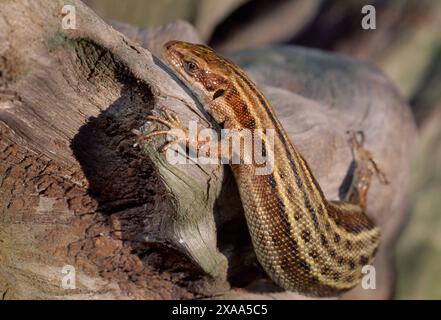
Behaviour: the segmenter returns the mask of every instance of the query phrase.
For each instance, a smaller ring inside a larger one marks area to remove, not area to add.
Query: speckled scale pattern
[[[238,186],[249,230],[257,258],[269,276],[283,288],[312,296],[335,296],[352,288],[361,281],[363,265],[371,263],[380,242],[380,230],[358,204],[358,196],[368,189],[370,176],[365,163],[360,162],[356,169],[351,187],[354,195],[350,202],[327,201],[305,160],[291,142],[268,101],[244,72],[230,61],[221,57],[212,49],[206,46],[176,41],[171,41],[165,45],[164,57],[168,64],[188,87],[195,93],[213,119],[228,129],[273,129],[275,133],[274,148],[265,152],[272,152],[274,156],[274,169],[269,175],[256,175],[256,165],[250,164],[231,165]],[[360,177],[364,184],[358,182]],[[193,67],[188,67],[190,61]]]

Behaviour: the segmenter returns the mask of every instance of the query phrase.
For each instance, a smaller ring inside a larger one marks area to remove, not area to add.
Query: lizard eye
[[[196,63],[195,63],[191,61],[184,61],[184,68],[187,73],[192,74],[196,71],[198,67],[197,67]]]

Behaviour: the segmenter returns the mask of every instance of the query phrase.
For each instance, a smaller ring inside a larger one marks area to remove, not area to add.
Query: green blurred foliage
[[[412,170],[412,184],[410,193],[410,217],[398,243],[396,254],[397,281],[396,294],[396,299],[441,299],[441,216],[441,112],[438,107],[421,132],[421,137]]]

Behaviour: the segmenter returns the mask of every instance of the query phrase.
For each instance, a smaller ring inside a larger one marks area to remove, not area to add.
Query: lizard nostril
[[[164,48],[167,50],[168,50],[178,41],[172,40],[170,41],[169,41],[164,44]]]

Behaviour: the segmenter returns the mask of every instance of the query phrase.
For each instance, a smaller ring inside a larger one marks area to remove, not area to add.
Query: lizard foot
[[[156,136],[165,135],[167,136],[167,143],[160,148],[160,152],[165,152],[169,148],[174,145],[178,143],[183,142],[187,143],[188,138],[188,130],[184,126],[180,118],[176,115],[165,109],[162,109],[160,115],[151,115],[147,116],[147,120],[154,123],[161,124],[168,129],[157,129],[147,133],[142,133],[138,134],[139,136],[138,143],[145,142],[151,139]]]
[[[365,137],[362,131],[348,131],[349,137],[348,141],[350,145],[354,160],[355,166],[351,183],[351,185],[346,195],[346,201],[359,205],[365,210],[367,203],[367,195],[371,182],[372,175],[375,175],[382,184],[389,184],[388,180],[384,172],[382,171],[374,160],[372,155],[368,150],[364,148]]]

